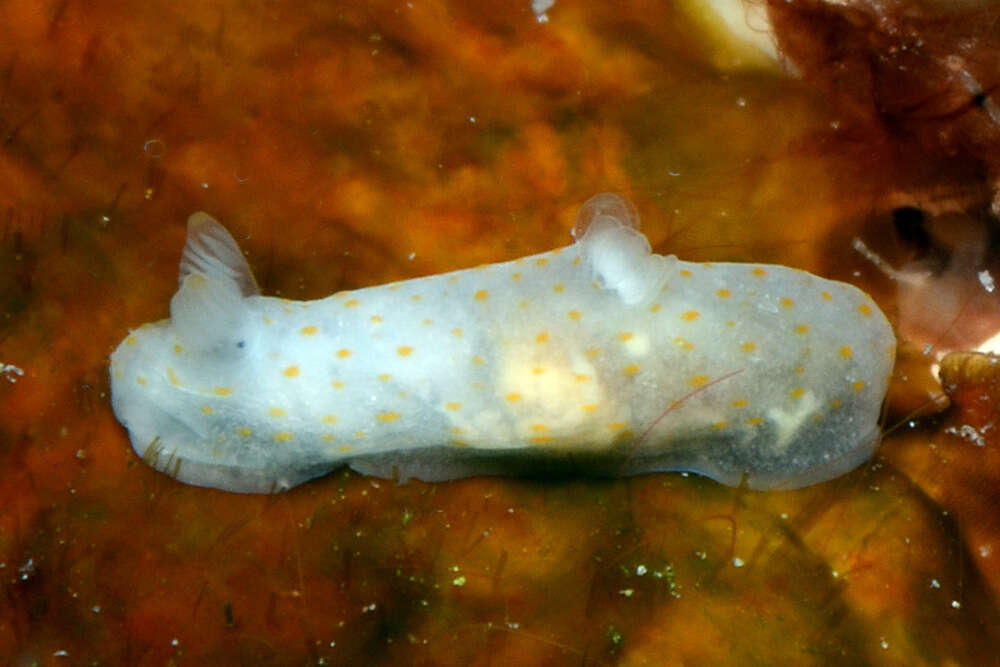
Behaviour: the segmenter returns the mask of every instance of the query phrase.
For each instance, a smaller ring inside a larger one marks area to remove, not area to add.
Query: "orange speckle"
[[[824,291],[822,292],[821,293],[821,297],[825,300],[829,301],[832,300],[832,296],[829,292]]]
[[[265,324],[266,325],[270,325],[272,324],[272,320],[268,317],[264,316],[266,317],[263,317],[263,321]]]
[[[511,278],[515,281],[517,281],[521,279],[522,275],[521,273],[517,272],[511,274]]]
[[[360,302],[356,299],[350,299],[343,304],[347,308],[353,308],[358,306]]]
[[[581,257],[580,256],[576,256],[572,261],[573,266],[574,265],[578,265],[580,263],[581,259]]]
[[[322,419],[323,422],[329,424],[333,424],[337,422],[338,420],[336,416],[332,415],[325,415]]]
[[[180,381],[176,373],[173,368],[167,367],[166,371],[170,384],[174,386],[180,386]]]
[[[536,264],[539,266],[544,266],[548,264],[548,259],[546,258],[540,258],[536,260]]]
[[[467,447],[468,445],[469,444],[465,442],[460,440],[454,439],[450,440],[450,444],[460,447]]]
[[[631,332],[620,332],[617,336],[620,341],[625,342],[631,340],[635,335]]]
[[[445,408],[450,411],[458,411],[461,407],[461,403],[457,402],[449,402],[445,404]]]
[[[553,286],[553,291],[557,293],[561,293],[563,292],[565,288],[563,284],[562,283],[558,283]]]
[[[183,353],[183,348],[180,344],[175,344],[173,347],[175,353],[179,354]]]
[[[614,422],[607,425],[610,430],[620,430],[626,427],[628,424],[621,422]]]
[[[577,310],[570,310],[568,314],[569,319],[576,321],[580,321],[582,317],[582,313]]]
[[[404,345],[397,348],[397,353],[401,356],[408,356],[412,354],[413,348],[409,346]]]
[[[345,453],[351,451],[352,447],[349,445],[340,445],[339,450],[340,452],[344,452]]]
[[[697,375],[691,377],[688,381],[690,385],[694,387],[698,387],[702,386],[708,382],[709,378],[705,375]]]
[[[590,348],[585,351],[585,356],[589,359],[593,359],[597,357],[599,353],[599,348]]]
[[[285,368],[283,372],[283,375],[288,378],[292,378],[296,377],[300,374],[300,370],[298,366],[292,365]]]
[[[229,387],[215,387],[212,391],[215,395],[220,396],[227,396],[233,394],[233,389]]]
[[[852,389],[855,391],[859,391],[863,390],[866,386],[865,382],[863,381],[858,380],[852,385]]]
[[[315,335],[318,331],[317,327],[312,325],[308,325],[303,327],[300,331],[301,335],[310,336]]]
[[[795,373],[800,375],[805,373],[805,368],[802,366],[797,366],[794,370]]]
[[[767,275],[767,273],[763,268],[757,267],[752,270],[752,274],[755,276],[759,277],[763,277]]]
[[[871,316],[872,312],[871,308],[866,304],[862,304],[858,307],[858,311],[864,316]]]
[[[418,294],[414,294],[409,298],[414,301],[419,301],[422,299],[422,295]]]
[[[686,351],[690,351],[694,348],[694,344],[687,340],[681,337],[674,338],[675,345]]]
[[[521,395],[518,393],[508,393],[505,397],[507,401],[512,402],[516,402],[521,399]]]
[[[533,373],[531,374],[539,375],[544,373],[545,369],[541,367],[533,367],[531,371]]]
[[[590,380],[591,376],[587,374],[584,374],[576,373],[575,376],[576,381],[580,382],[584,382]]]
[[[687,278],[691,278],[693,274],[692,273],[692,272],[686,269],[682,269],[679,273],[682,277]]]
[[[293,437],[293,433],[286,431],[283,431],[274,433],[273,439],[277,441],[284,442],[290,441]]]
[[[726,421],[718,421],[713,424],[713,428],[717,429],[721,429],[725,428],[728,424],[728,422]]]
[[[209,415],[213,413],[214,411],[212,407],[207,405],[203,405],[202,407],[201,405],[201,410],[204,414]]]
[[[236,430],[239,436],[246,437],[250,437],[252,434],[252,430],[245,427],[241,427]]]
[[[538,423],[540,424],[532,424],[531,429],[537,432],[541,432],[548,431],[549,427],[547,425]]]
[[[474,293],[474,298],[481,301],[487,299],[489,295],[487,290],[483,290],[481,289]]]
[[[336,380],[331,382],[331,384],[334,388],[339,389],[340,389],[344,388],[345,384],[343,381]]]
[[[851,358],[852,354],[852,349],[849,345],[844,345],[839,348],[839,352],[841,356],[845,359]]]
[[[798,399],[806,394],[806,389],[800,387],[795,389],[791,390],[790,394],[793,399]]]
[[[350,357],[352,353],[349,349],[345,348],[341,348],[343,349],[338,350],[336,354],[340,358],[344,359]]]
[[[794,306],[794,301],[786,297],[782,297],[779,301],[780,305],[785,308],[790,308]]]
[[[269,415],[276,417],[283,417],[288,413],[283,409],[274,407],[269,409]]]
[[[547,342],[549,340],[549,336],[548,332],[541,332],[535,338],[536,342],[541,343]]]
[[[597,410],[599,406],[596,404],[585,404],[581,406],[581,409],[587,412],[592,412]]]
[[[396,412],[382,412],[377,415],[377,420],[384,422],[389,422],[397,420],[400,416],[400,414]]]
[[[753,352],[756,348],[755,343],[747,341],[740,345],[740,350],[746,353]]]
[[[839,399],[833,399],[831,402],[831,407],[834,409],[841,407],[842,403]]]
[[[463,334],[463,330],[460,328],[456,328],[451,331],[451,333],[456,336],[460,338]]]
[[[627,375],[633,375],[637,373],[640,369],[639,365],[635,364],[629,364],[623,368],[623,373]]]
[[[765,421],[762,417],[754,417],[747,420],[747,424],[751,426],[760,425]]]
[[[484,363],[484,359],[477,355],[472,357],[472,362],[476,364],[480,365]]]
[[[800,324],[795,327],[794,331],[798,334],[806,334],[809,330],[809,326],[806,324]]]
[[[372,317],[371,315],[370,321],[373,323],[380,323],[384,320],[381,316],[377,315],[373,315]]]
[[[335,437],[331,434],[327,433],[322,435],[322,439],[325,441],[332,441]]]
[[[700,317],[700,313],[695,310],[690,310],[681,314],[681,319],[688,322],[694,321]]]
[[[131,335],[126,338],[126,345],[132,346],[136,344],[138,342],[136,337]]]
[[[550,436],[532,436],[530,439],[531,442],[535,444],[545,444],[550,442],[554,439]]]
[[[392,375],[388,373],[382,373],[377,376],[378,380],[385,382],[385,381],[389,381],[392,377]]]
[[[650,311],[654,313],[658,312],[661,308],[661,304],[657,303],[656,304],[652,304],[649,309]]]
[[[732,406],[737,408],[741,408],[747,406],[749,402],[745,399],[737,399],[732,402]]]
[[[433,320],[429,318],[424,318],[426,319],[422,320],[421,324],[425,326],[429,326],[433,324]]]
[[[718,297],[723,299],[728,298],[731,296],[731,291],[723,288],[716,291]]]

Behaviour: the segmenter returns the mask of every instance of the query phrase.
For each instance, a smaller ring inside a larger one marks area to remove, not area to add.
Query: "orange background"
[[[24,370],[0,375],[0,653],[16,664],[859,664],[964,664],[996,661],[1000,636],[1000,460],[994,380],[950,386],[951,408],[929,373],[933,350],[970,347],[998,328],[997,306],[976,275],[992,266],[990,120],[959,91],[930,119],[889,113],[869,98],[864,72],[835,66],[794,15],[777,24],[801,61],[795,77],[717,32],[696,2],[683,11],[668,2],[572,3],[558,0],[546,25],[536,22],[527,1],[249,2],[102,4],[62,1],[0,4],[0,361]],[[140,463],[109,408],[107,356],[132,327],[167,316],[188,214],[203,209],[223,221],[243,247],[265,294],[305,300],[348,289],[509,259],[566,244],[577,207],[598,191],[623,191],[635,202],[654,248],[690,259],[780,262],[859,284],[881,304],[900,333],[901,361],[886,410],[889,434],[872,463],[835,481],[794,492],[754,493],[675,473],[605,481],[480,479],[400,486],[342,471],[277,496],[244,496],[182,485]],[[855,237],[898,269],[922,258],[893,232],[892,210],[904,204],[926,210],[933,247],[946,258],[921,285],[902,287],[852,248]],[[955,34],[918,24],[924,67],[940,71]],[[873,53],[892,53],[874,21],[843,21]],[[978,428],[986,443],[977,445],[961,427]]]

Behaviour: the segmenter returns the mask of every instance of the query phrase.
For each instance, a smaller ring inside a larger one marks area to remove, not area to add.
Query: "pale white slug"
[[[632,474],[656,471],[688,471],[756,489],[794,488],[836,477],[868,459],[878,441],[880,409],[894,361],[895,335],[879,308],[860,289],[791,268],[770,265],[689,263],[652,253],[629,203],[617,195],[601,194],[586,202],[579,216],[573,245],[522,259],[347,292],[307,303],[260,296],[246,261],[226,229],[202,212],[191,216],[170,318],[133,330],[111,356],[112,404],[135,449],[147,463],[183,482],[241,492],[269,492],[287,489],[345,464],[365,474],[432,481],[480,474]]]

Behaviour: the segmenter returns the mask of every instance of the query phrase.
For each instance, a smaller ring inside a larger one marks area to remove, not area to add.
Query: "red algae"
[[[771,663],[982,664],[995,660],[1000,567],[996,372],[990,357],[954,356],[941,361],[945,401],[932,373],[940,351],[976,347],[996,329],[993,250],[996,137],[990,111],[997,11],[986,3],[769,2],[779,45],[795,76],[714,31],[705,7],[666,3],[556,4],[539,25],[527,0],[481,4],[372,2],[350,6],[146,5],[143,9],[15,2],[0,6],[0,496],[0,654],[19,664],[594,664]],[[109,408],[107,356],[131,327],[166,315],[188,213],[207,209],[233,229],[265,291],[298,298],[513,258],[565,244],[579,204],[607,189],[625,192],[635,201],[654,247],[699,260],[779,261],[866,288],[895,322],[904,353],[889,397],[886,439],[870,465],[828,483],[792,492],[755,493],[676,473],[617,480],[472,479],[440,484],[395,484],[339,472],[279,496],[244,496],[185,486],[139,463]],[[895,223],[907,208],[920,211],[918,230]],[[951,303],[947,317],[917,317]],[[900,274],[925,279],[916,290]]]

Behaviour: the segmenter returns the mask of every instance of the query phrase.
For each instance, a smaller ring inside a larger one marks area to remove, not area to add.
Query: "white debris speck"
[[[961,607],[961,603],[957,600],[952,600],[951,605],[952,608],[956,609],[960,609]]]
[[[883,650],[887,650],[889,646],[889,645],[885,638],[880,638],[880,645]]]
[[[171,642],[171,646],[175,647],[179,646],[180,641],[176,638],[172,638],[170,644]]]
[[[458,577],[457,577],[452,580],[452,584],[457,587],[461,587],[465,585],[468,579],[463,575]]]
[[[5,364],[0,361],[0,376],[12,383],[16,382],[18,378],[24,375],[23,369],[11,364]]]
[[[938,580],[933,578],[930,582],[930,587],[935,589],[939,589],[940,588],[940,584]]]
[[[991,556],[993,549],[992,545],[989,544],[979,545],[978,552],[981,558],[987,558]]]
[[[547,11],[553,7],[555,3],[555,0],[531,0],[531,8],[535,16],[538,23],[547,23],[549,19],[547,13]]]
[[[646,574],[647,573],[647,569],[645,565],[640,564],[636,568],[635,572],[637,576],[642,576]]]
[[[733,566],[737,568],[739,568],[743,567],[746,563],[742,559],[738,557],[734,557],[732,561]]]
[[[634,589],[629,588],[627,589],[623,589],[619,591],[619,594],[623,596],[628,598],[632,597],[634,593]]]
[[[68,657],[68,651],[64,650],[57,650],[53,652],[53,657]]]
[[[995,292],[995,283],[992,276],[988,270],[983,270],[978,273],[979,280],[986,292],[991,293]]]
[[[966,424],[959,427],[950,426],[945,429],[946,433],[958,436],[965,440],[974,444],[978,447],[984,447],[986,443],[983,433],[978,429],[970,425]]]

